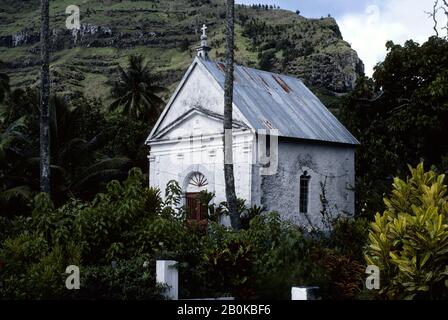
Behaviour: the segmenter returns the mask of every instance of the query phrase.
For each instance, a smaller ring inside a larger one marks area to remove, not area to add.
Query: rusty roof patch
[[[219,70],[221,70],[225,75],[226,73],[226,68],[225,64],[221,62],[217,62],[216,65],[218,66]],[[238,79],[236,74],[234,72],[234,82],[238,82]]]
[[[293,90],[286,84],[287,83],[283,81],[283,78],[282,80],[279,76],[273,75],[272,76],[274,79],[280,86],[285,92],[289,93]]]
[[[221,71],[225,74],[226,70],[225,65],[222,63],[221,62],[217,62],[216,64]]]

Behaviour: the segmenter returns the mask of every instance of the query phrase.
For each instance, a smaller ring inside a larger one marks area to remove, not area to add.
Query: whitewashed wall
[[[216,193],[215,204],[225,201],[225,184],[223,166],[223,143],[222,139],[223,125],[221,120],[202,112],[194,112],[182,119],[178,118],[194,108],[205,109],[215,114],[222,114],[224,105],[223,92],[219,85],[203,68],[201,64],[193,64],[191,68],[193,69],[184,85],[177,90],[173,98],[170,109],[161,120],[156,132],[157,140],[149,143],[150,147],[149,163],[150,171],[150,186],[161,188],[163,194],[167,183],[171,180],[176,180],[185,192],[191,173],[200,172],[205,176],[208,182],[207,191]],[[237,196],[247,200],[250,205],[251,193],[252,164],[254,136],[250,130],[234,130],[234,162],[235,184]],[[244,122],[244,118],[235,107],[233,115],[235,121]]]
[[[209,192],[215,192],[216,196],[214,200],[215,205],[225,200],[225,183],[223,167],[223,146],[222,135],[219,134],[215,135],[195,135],[191,136],[187,135],[180,140],[173,140],[162,142],[158,142],[151,145],[151,151],[149,159],[150,173],[150,186],[161,188],[163,194],[166,184],[171,180],[176,180],[184,191],[186,190],[190,175],[195,172],[200,172],[207,178],[208,184],[206,188]],[[251,199],[252,155],[253,134],[249,131],[243,131],[239,130],[234,135],[234,162],[235,184],[237,196],[244,199]],[[209,121],[202,117],[198,116],[183,124],[184,130],[186,127],[195,128],[190,124],[196,120]],[[176,129],[176,133],[181,133],[181,129]],[[215,125],[222,125],[219,121]]]
[[[168,113],[163,118],[157,130],[159,132],[169,124],[194,107],[198,107],[206,109],[217,114],[223,114],[224,98],[223,92],[219,85],[207,71],[203,69],[204,67],[200,64],[194,64],[190,67],[193,69],[188,78],[178,92],[174,95],[172,103]],[[235,107],[234,109],[233,116],[234,120],[244,122],[244,117]],[[212,128],[205,127],[201,129],[208,130]]]
[[[308,216],[314,225],[322,228],[321,218],[322,203],[320,197],[322,192],[320,183],[326,181],[326,194],[328,202],[328,207],[333,213],[346,214],[353,214],[355,201],[353,189],[355,185],[354,147],[350,146],[316,142],[310,142],[288,139],[279,139],[279,165],[277,175],[261,177],[261,203],[270,210],[279,212],[284,220],[291,220],[303,226],[309,225],[304,215],[299,212],[300,190],[300,177],[305,170],[311,177],[309,187],[309,205]]]

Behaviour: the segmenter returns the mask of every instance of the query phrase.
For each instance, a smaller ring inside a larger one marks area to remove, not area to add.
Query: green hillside
[[[82,94],[101,98],[107,102],[109,93],[109,83],[116,75],[116,64],[124,64],[128,55],[138,53],[146,57],[158,79],[159,83],[173,89],[196,54],[196,47],[199,42],[200,28],[204,22],[208,25],[209,43],[212,47],[211,59],[222,60],[224,52],[224,28],[225,8],[223,0],[170,0],[130,1],[108,0],[53,0],[51,4],[51,25],[53,37],[53,50],[51,67],[55,91],[69,96]],[[351,90],[357,78],[363,71],[363,65],[356,53],[343,39],[334,18],[307,19],[289,11],[269,8],[257,8],[238,6],[236,10],[236,59],[239,64],[294,75],[302,78],[324,101],[331,108],[335,108],[334,102],[337,96]],[[35,85],[38,76],[39,54],[39,0],[22,1],[0,0],[0,60],[4,61],[13,86],[24,86]],[[74,32],[65,28],[65,21],[68,16],[65,12],[66,7],[73,4],[79,5],[81,12],[81,30]]]

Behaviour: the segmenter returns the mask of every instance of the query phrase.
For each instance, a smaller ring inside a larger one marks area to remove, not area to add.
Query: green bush
[[[410,168],[411,174],[406,181],[396,178],[394,180],[392,193],[389,198],[383,199],[387,209],[382,214],[377,213],[371,227],[369,235],[369,245],[366,257],[368,264],[379,266],[381,273],[381,288],[380,295],[390,299],[439,299],[448,297],[448,200],[447,187],[444,183],[445,175],[438,175],[433,171],[425,172],[423,164],[419,164],[416,169]]]
[[[129,299],[136,300],[163,299],[163,292],[165,288],[159,285],[155,285],[155,260],[150,257],[139,256],[128,260],[118,260],[108,265],[94,266],[89,266],[80,269],[80,277],[81,289],[74,292],[74,297],[78,299],[115,299],[124,300]]]
[[[104,193],[100,193],[90,202],[73,199],[57,208],[44,193],[35,197],[31,217],[17,216],[11,219],[1,219],[0,259],[1,297],[9,299],[155,299],[162,298],[163,288],[155,284],[155,259],[173,259],[179,262],[180,298],[193,298],[227,296],[242,298],[290,299],[291,285],[319,285],[323,298],[354,298],[362,284],[359,280],[358,265],[363,239],[363,221],[347,220],[336,222],[333,234],[309,234],[290,222],[282,221],[279,214],[274,212],[265,213],[259,207],[245,208],[244,201],[240,200],[240,207],[244,222],[244,229],[237,232],[218,223],[219,214],[225,214],[225,202],[216,208],[211,204],[212,194],[203,192],[203,202],[209,209],[209,218],[206,230],[198,229],[187,223],[183,207],[176,208],[180,203],[180,189],[176,181],[170,181],[166,191],[165,202],[161,200],[160,190],[146,187],[147,180],[140,170],[134,168],[123,183],[114,180],[108,184]],[[80,266],[81,290],[69,290],[65,289],[66,267],[72,264]],[[342,273],[344,280],[339,279]]]
[[[80,251],[74,244],[68,244],[65,248],[58,245],[50,248],[47,242],[42,236],[35,233],[29,234],[23,233],[17,237],[4,241],[0,256],[0,258],[5,264],[0,271],[2,282],[0,289],[0,295],[2,298],[15,299],[56,299],[65,297],[69,292],[64,286],[66,275],[64,277],[64,272],[66,267],[71,264],[80,265]]]
[[[252,220],[249,229],[245,231],[255,253],[256,279],[256,289],[257,297],[268,299],[290,299],[290,291],[292,286],[316,286],[320,287],[319,294],[322,299],[354,299],[361,293],[363,282],[362,251],[365,241],[366,221],[350,219],[339,219],[332,222],[332,233],[315,232],[310,234],[293,224],[281,220],[279,214],[274,212],[259,216]]]
[[[141,241],[143,227],[150,225],[168,240],[169,238],[165,225],[170,223],[168,219],[161,221],[156,211],[162,206],[157,190],[145,188],[146,180],[140,169],[134,169],[129,172],[129,178],[123,183],[113,181],[107,185],[107,192],[98,194],[91,203],[77,200],[71,200],[59,208],[55,208],[49,197],[42,193],[35,197],[32,216],[27,218],[18,216],[9,221],[2,220],[1,226],[5,231],[0,242],[0,273],[2,281],[0,289],[1,297],[11,299],[76,298],[78,293],[65,289],[66,267],[72,264],[80,266],[82,285],[85,290],[80,290],[82,298],[106,298],[105,288],[116,288],[109,293],[111,298],[148,298],[160,296],[161,289],[156,286],[154,277],[155,267],[154,259],[150,260],[152,268],[150,277],[136,271],[141,257],[154,255],[157,249],[153,242],[147,242],[145,247]],[[110,264],[117,259],[123,267],[118,271],[109,269]],[[129,283],[129,287],[124,283],[122,288],[119,284],[120,278]],[[100,281],[94,274],[100,274],[104,279]],[[128,268],[130,273],[123,276]],[[141,290],[136,290],[140,282]]]

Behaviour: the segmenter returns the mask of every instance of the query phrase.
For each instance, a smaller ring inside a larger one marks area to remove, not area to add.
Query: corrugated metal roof
[[[281,75],[236,65],[235,69],[234,96],[234,103],[249,122],[254,129],[277,129],[280,136],[348,144],[360,144],[356,139],[300,80],[291,76]],[[198,59],[224,89],[225,67],[222,63]]]

